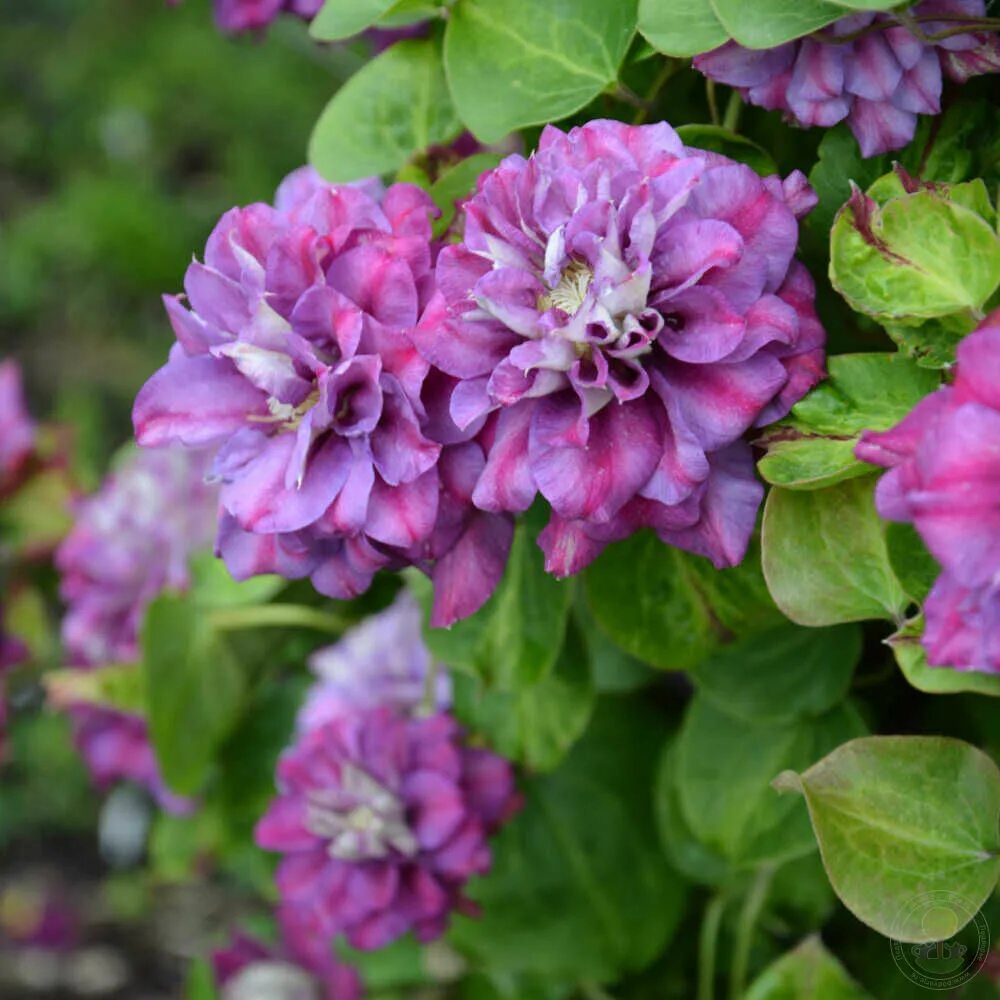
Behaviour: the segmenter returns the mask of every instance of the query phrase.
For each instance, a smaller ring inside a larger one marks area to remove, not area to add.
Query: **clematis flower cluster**
[[[306,922],[298,929],[315,948],[329,948],[331,940],[342,935],[352,947],[376,950],[410,931],[423,942],[444,932],[451,910],[470,906],[461,893],[469,877],[487,872],[491,861],[487,838],[518,805],[510,764],[488,750],[466,746],[459,724],[443,712],[427,717],[409,717],[382,706],[340,715],[300,735],[296,743],[283,754],[278,766],[279,795],[256,827],[257,844],[284,855],[276,874],[282,913]]]
[[[25,402],[20,369],[15,361],[8,359],[0,362],[0,494],[6,493],[13,485],[33,449],[35,440],[35,426],[28,413]]]
[[[448,422],[423,401],[430,370],[409,337],[432,292],[435,248],[431,240],[432,200],[412,184],[328,185],[308,168],[293,173],[279,188],[274,206],[257,204],[227,212],[208,239],[204,263],[192,262],[185,277],[186,304],[179,295],[164,299],[177,339],[168,362],[139,392],[133,413],[139,444],[214,448],[211,477],[221,482],[222,515],[216,548],[236,578],[271,572],[291,578],[310,577],[320,593],[347,599],[365,591],[377,569],[417,564],[433,575],[438,593],[435,620],[443,625],[472,612],[486,599],[501,574],[512,531],[509,518],[474,511],[469,501],[474,481],[485,460],[480,444],[467,440],[447,441]]]
[[[336,960],[329,951],[321,956],[302,953],[294,939],[286,938],[280,946],[269,946],[239,931],[226,947],[212,953],[213,975],[222,1000],[257,1000],[268,996],[285,1000],[355,1000],[363,994],[357,972]]]
[[[425,704],[432,710],[446,710],[450,704],[450,680],[446,668],[434,662],[421,637],[421,613],[416,601],[408,591],[403,591],[390,608],[367,618],[350,630],[335,644],[316,651],[308,662],[317,678],[300,711],[298,723],[301,731],[311,730],[336,717],[381,705],[405,715],[413,715]]]
[[[548,571],[564,576],[581,570],[609,542],[648,525],[666,542],[708,556],[719,567],[738,563],[744,555],[762,493],[743,434],[780,417],[823,375],[823,333],[813,309],[814,288],[808,273],[794,258],[798,219],[816,200],[801,174],[761,179],[752,169],[716,154],[688,148],[666,123],[633,127],[614,121],[595,121],[566,133],[548,126],[533,157],[510,156],[479,181],[477,193],[464,204],[464,241],[441,250],[436,269],[438,291],[413,335],[424,358],[452,378],[447,407],[454,425],[484,442],[488,458],[471,494],[475,506],[493,512],[524,512],[540,492],[552,507],[552,518],[540,537]]]
[[[747,102],[769,109],[780,109],[798,125],[830,127],[845,119],[866,157],[899,148],[912,140],[919,114],[940,114],[942,89],[945,78],[961,83],[976,75],[1000,70],[1000,39],[995,33],[983,31],[952,33],[962,22],[986,17],[985,0],[926,0],[909,8],[904,16],[898,12],[852,14],[811,35],[771,49],[751,50],[732,42],[694,59],[694,66],[711,79],[737,88]]]
[[[880,515],[890,520],[912,523],[943,570],[924,604],[925,621],[924,644],[930,665],[1000,673],[1000,450],[1000,312],[992,312],[958,347],[955,381],[922,400],[899,425],[885,432],[866,432],[856,448],[857,457],[889,469],[877,485],[876,502]]]
[[[129,663],[139,658],[138,633],[147,606],[165,589],[185,589],[189,584],[189,560],[193,553],[210,545],[218,506],[217,491],[204,483],[208,459],[202,454],[175,449],[127,454],[97,492],[77,505],[75,525],[56,553],[56,564],[61,573],[60,593],[67,607],[62,626],[63,644],[70,663],[81,669],[99,669],[105,665]],[[160,777],[142,718],[91,703],[70,706],[76,742],[97,784],[102,787],[126,778],[146,786],[166,808],[179,809],[183,803],[168,792]]]

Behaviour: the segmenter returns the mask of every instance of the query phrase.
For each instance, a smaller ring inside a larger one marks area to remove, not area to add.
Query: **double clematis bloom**
[[[931,665],[1000,673],[1000,450],[1000,312],[996,310],[959,344],[956,378],[952,384],[925,398],[901,423],[886,432],[866,432],[855,450],[860,459],[891,469],[878,483],[875,500],[880,514],[887,519],[912,523],[943,570],[924,604],[926,625],[923,640]]]
[[[750,50],[732,42],[694,59],[694,66],[711,79],[737,88],[748,103],[783,111],[798,125],[830,127],[846,119],[865,157],[902,147],[913,139],[918,114],[940,114],[942,86],[946,78],[962,83],[974,75],[1000,71],[1000,40],[994,32],[949,33],[964,21],[986,17],[984,0],[927,0],[908,9],[905,19],[898,12],[852,14],[813,34],[772,49]]]
[[[406,717],[383,707],[340,716],[302,735],[278,762],[279,795],[256,827],[258,845],[284,854],[276,875],[283,913],[295,914],[318,948],[329,948],[332,938],[342,935],[353,948],[378,949],[411,930],[421,942],[436,938],[445,930],[451,909],[469,905],[461,893],[470,876],[488,871],[491,861],[487,838],[518,805],[510,764],[488,750],[467,747],[458,724],[444,713],[425,718]]]
[[[318,956],[309,951],[303,952],[294,934],[284,927],[284,943],[280,946],[271,947],[241,932],[236,933],[227,947],[215,951],[212,955],[213,973],[221,1000],[261,1000],[266,997],[282,1000],[357,1000],[362,994],[360,980],[353,969],[336,961],[331,952]]]
[[[73,528],[56,553],[56,564],[62,575],[60,591],[67,608],[62,624],[63,644],[70,664],[83,670],[134,662],[139,656],[138,637],[147,605],[165,589],[185,589],[189,584],[189,557],[210,545],[218,506],[217,491],[204,483],[207,456],[175,449],[152,452],[133,452],[124,457],[97,493],[79,503]],[[97,784],[102,787],[125,778],[146,786],[166,808],[179,809],[183,802],[170,794],[161,780],[142,718],[91,703],[70,706],[77,744]]]
[[[173,443],[216,450],[210,476],[222,483],[218,551],[236,578],[272,572],[291,578],[310,577],[319,592],[348,599],[366,590],[377,569],[417,563],[441,582],[437,620],[444,625],[481,605],[499,578],[512,528],[503,518],[479,518],[468,503],[470,470],[484,461],[481,447],[463,440],[443,454],[441,439],[429,437],[432,420],[422,396],[430,368],[410,341],[410,333],[429,299],[433,283],[432,200],[412,184],[327,185],[309,168],[291,174],[278,191],[275,206],[257,204],[227,212],[208,239],[204,263],[193,262],[186,273],[187,307],[179,296],[164,299],[177,339],[168,362],[140,391],[133,412],[139,444],[156,446]],[[469,558],[482,564],[471,587],[464,576]],[[456,548],[461,557],[444,558]]]
[[[8,359],[0,363],[0,494],[6,492],[13,484],[34,447],[35,437],[35,425],[28,414],[25,402],[20,369],[15,361]]]
[[[422,638],[420,607],[408,591],[404,591],[389,608],[366,619],[350,630],[335,644],[318,650],[310,657],[309,664],[317,678],[299,714],[299,729],[306,732],[342,715],[383,705],[405,715],[416,714],[425,704],[430,712],[447,709],[450,704],[450,679],[446,669],[435,663]]]
[[[813,281],[793,256],[798,236],[797,218],[816,202],[802,174],[761,179],[752,169],[713,153],[687,148],[667,124],[636,126],[597,120],[567,133],[547,126],[532,157],[511,156],[479,181],[477,193],[464,205],[464,239],[440,252],[436,272],[439,291],[413,336],[423,356],[453,379],[446,388],[451,421],[484,444],[488,457],[471,493],[474,504],[485,511],[524,512],[540,492],[554,512],[540,539],[550,573],[577,573],[609,542],[649,525],[667,542],[707,556],[720,568],[743,558],[762,494],[743,433],[779,418],[823,375],[823,332],[815,316]]]

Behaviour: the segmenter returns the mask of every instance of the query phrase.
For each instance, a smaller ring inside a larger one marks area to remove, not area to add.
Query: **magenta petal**
[[[175,295],[163,295],[162,300],[177,341],[188,355],[205,354],[211,346],[224,343],[228,337],[182,304],[182,297]]]
[[[264,849],[284,852],[305,851],[317,846],[317,839],[306,827],[306,811],[303,799],[296,796],[280,796],[272,801],[267,811],[257,824],[254,836],[255,842]]]
[[[489,449],[485,467],[476,485],[472,498],[474,504],[482,510],[519,513],[528,509],[537,493],[528,457],[529,428],[534,405],[533,401],[527,400],[502,410],[498,414],[493,443]]]
[[[853,104],[848,120],[848,125],[858,141],[863,157],[870,157],[905,145],[912,140],[916,126],[916,116],[911,112],[898,109],[890,104],[857,99]]]
[[[334,502],[320,519],[319,526],[324,532],[330,532],[353,535],[361,531],[367,522],[371,494],[375,480],[375,471],[369,451],[359,442],[352,450],[348,475]]]
[[[298,300],[291,315],[290,321],[294,331],[309,341],[323,345],[336,344],[339,355],[335,360],[353,357],[358,348],[362,330],[362,316],[357,306],[345,296],[326,285],[317,285],[307,290]]]
[[[411,268],[406,261],[392,256],[384,250],[369,244],[360,246],[337,256],[327,270],[327,279],[331,287],[340,292],[381,323],[388,326],[408,327],[417,322],[418,296]]]
[[[430,535],[434,528],[438,508],[439,490],[437,470],[431,469],[413,481],[395,486],[387,485],[378,477],[373,485],[365,528],[366,534],[376,541],[401,548],[409,548]]]
[[[205,355],[192,357],[174,357],[150,378],[138,393],[133,410],[133,420],[137,441],[145,447],[174,443],[197,447],[211,443],[247,425],[248,415],[267,415],[266,397],[234,368],[230,362]]]
[[[729,266],[738,260],[742,252],[743,242],[738,232],[727,223],[712,218],[679,225],[669,230],[670,240],[656,259],[656,287],[668,286],[676,293],[694,284],[710,269]]]
[[[231,575],[238,580],[244,580],[257,575],[274,573],[289,579],[300,579],[309,575],[316,566],[317,556],[310,546],[295,535],[260,535],[245,531],[231,515],[223,513],[220,520],[215,552],[224,562]]]
[[[925,50],[917,63],[903,75],[902,81],[892,97],[891,103],[901,110],[919,114],[939,114],[941,110],[940,102],[943,84],[940,60],[934,49]]]
[[[192,308],[201,318],[222,332],[237,334],[250,322],[251,310],[240,284],[194,260],[189,266],[185,275],[185,289]]]
[[[732,310],[723,294],[709,288],[693,287],[673,298],[664,305],[665,324],[656,341],[669,354],[679,360],[700,363],[714,362],[725,358],[741,343],[746,327],[744,319]]]
[[[858,96],[873,101],[887,101],[891,99],[902,78],[903,68],[896,57],[892,48],[883,37],[877,34],[860,37],[854,44],[854,51],[846,62],[844,84],[845,89]]]
[[[306,527],[318,519],[334,500],[347,478],[350,467],[350,448],[342,442],[332,440],[319,448],[310,459],[301,486],[289,488],[285,485],[287,468],[295,446],[295,437],[290,434],[280,434],[267,440],[260,452],[249,461],[231,481],[224,484],[221,495],[223,505],[245,529],[259,533],[290,532]]]
[[[311,576],[313,584],[319,592],[331,597],[347,600],[358,596],[367,590],[375,573],[389,563],[389,558],[379,552],[360,535],[343,540],[336,551],[326,556]]]
[[[544,529],[538,534],[538,544],[545,556],[545,570],[560,579],[575,575],[596,559],[607,545],[607,541],[593,537],[587,530],[587,522],[579,519],[568,520],[552,514]]]
[[[599,522],[608,520],[644,485],[655,469],[662,450],[662,435],[646,398],[623,404],[610,403],[591,418],[588,444],[582,447],[563,444],[568,430],[577,420],[576,408],[562,397],[547,397],[536,404],[529,434],[529,454],[533,478],[539,489],[559,515],[566,518],[585,517]]]
[[[958,374],[954,388],[955,402],[975,401],[1000,411],[1000,310],[994,310],[981,324],[975,335],[963,339],[957,348]]]
[[[455,831],[465,817],[466,809],[460,789],[446,777],[433,771],[424,770],[411,773],[404,782],[403,789],[413,820],[413,828],[422,848],[426,850],[434,850],[440,847]]]
[[[463,531],[451,549],[435,563],[431,576],[434,584],[434,601],[430,624],[434,627],[447,627],[477,611],[492,594],[503,575],[513,536],[513,522],[509,516],[476,511],[469,519]]]
[[[400,389],[394,389],[390,382],[383,398],[383,409],[380,424],[371,437],[371,449],[375,467],[384,480],[391,485],[411,482],[431,468],[436,462],[442,448],[423,436],[412,406]]]

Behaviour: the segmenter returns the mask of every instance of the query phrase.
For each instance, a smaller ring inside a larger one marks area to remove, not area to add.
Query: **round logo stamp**
[[[920,926],[931,940],[929,943],[913,944],[890,938],[890,948],[895,963],[904,976],[913,983],[925,989],[942,991],[955,989],[970,981],[984,966],[989,956],[991,941],[989,926],[982,914],[960,895],[946,890],[935,890],[916,897],[900,911],[897,917],[897,926]]]

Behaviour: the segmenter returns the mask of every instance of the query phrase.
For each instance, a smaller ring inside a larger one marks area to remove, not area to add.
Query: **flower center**
[[[276,425],[278,432],[293,431],[297,430],[307,412],[319,401],[319,389],[315,387],[303,401],[296,406],[282,402],[271,395],[267,400],[269,415],[250,414],[247,419],[252,422]]]
[[[570,316],[574,315],[582,306],[594,274],[583,261],[573,260],[564,268],[556,285],[550,292],[541,296],[538,301],[538,308],[543,311],[553,308],[558,308]]]
[[[338,788],[315,790],[308,794],[305,825],[312,834],[329,841],[327,851],[331,857],[347,862],[383,858],[393,850],[412,858],[420,848],[406,821],[404,805],[399,798],[365,771],[352,764],[341,764],[341,784]]]

